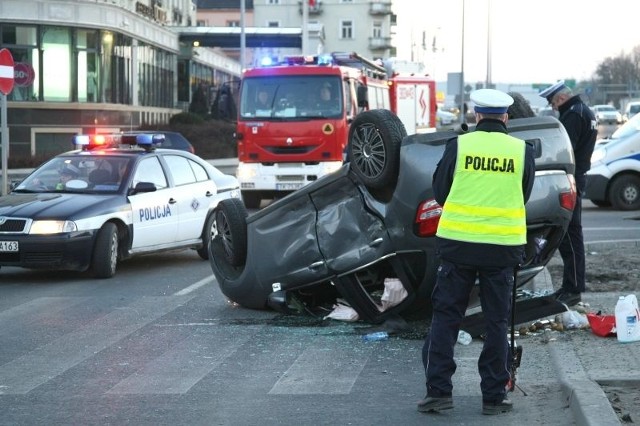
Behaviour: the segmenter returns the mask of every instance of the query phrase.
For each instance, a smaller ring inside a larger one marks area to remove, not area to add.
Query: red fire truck
[[[354,53],[334,53],[329,55],[289,57],[276,65],[267,65],[246,70],[242,76],[238,105],[237,136],[239,164],[237,172],[245,205],[249,208],[258,208],[262,199],[277,197],[293,191],[341,167],[351,121],[361,111],[378,108],[390,109],[402,120],[409,134],[434,131],[436,118],[435,81],[427,75],[399,74]]]

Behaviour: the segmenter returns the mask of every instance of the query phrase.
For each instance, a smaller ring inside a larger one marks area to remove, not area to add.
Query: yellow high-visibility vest
[[[459,136],[456,163],[452,186],[444,206],[436,235],[448,239],[476,243],[485,243],[510,246],[526,244],[526,214],[522,186],[522,181],[524,170],[525,142],[503,133],[477,131]]]

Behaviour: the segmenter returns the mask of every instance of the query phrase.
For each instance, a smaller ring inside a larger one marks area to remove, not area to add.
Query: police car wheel
[[[356,116],[350,127],[347,150],[351,169],[369,189],[380,189],[395,185],[398,174],[401,142],[407,134],[403,124],[397,116],[388,110],[378,109],[363,112]]]
[[[202,240],[202,247],[197,250],[198,255],[204,260],[209,260],[209,246],[211,242],[215,235],[215,214],[210,214],[205,222],[205,225],[203,229]]]
[[[610,200],[612,205],[615,209],[628,211],[640,209],[640,178],[630,175],[624,175],[617,178],[612,182],[610,192]]]
[[[221,244],[223,249],[223,257],[226,262],[235,267],[241,266],[245,263],[247,251],[247,227],[246,223],[247,211],[242,201],[238,199],[233,198],[221,201],[216,210],[215,217],[215,240]]]
[[[94,277],[99,278],[112,278],[115,274],[117,265],[119,241],[117,227],[114,223],[109,222],[104,224],[98,233],[95,244],[92,258],[91,267]]]

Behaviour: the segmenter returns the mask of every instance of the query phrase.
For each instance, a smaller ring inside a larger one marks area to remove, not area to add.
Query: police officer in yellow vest
[[[437,280],[432,295],[433,314],[430,331],[426,337],[423,352],[427,390],[426,397],[417,404],[420,412],[436,412],[453,408],[451,379],[456,369],[454,358],[454,347],[468,303],[470,292],[478,279],[482,310],[485,318],[486,336],[478,364],[481,379],[482,413],[490,415],[510,411],[513,405],[506,395],[506,387],[510,377],[509,369],[510,361],[507,333],[510,315],[515,266],[523,260],[526,237],[526,219],[525,204],[532,190],[535,173],[534,151],[530,145],[507,134],[508,108],[514,101],[508,94],[492,89],[483,89],[470,93],[475,106],[476,130],[449,140],[433,177],[433,188],[436,201],[444,207],[436,236],[437,252],[441,262],[437,274]]]

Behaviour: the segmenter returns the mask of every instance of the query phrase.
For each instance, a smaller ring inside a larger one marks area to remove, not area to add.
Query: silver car
[[[453,130],[407,136],[401,121],[388,110],[370,110],[357,115],[350,127],[348,152],[351,160],[338,171],[320,179],[250,215],[239,200],[223,200],[216,209],[216,234],[210,246],[209,262],[222,291],[230,299],[245,307],[256,309],[274,308],[285,312],[296,306],[309,310],[340,297],[347,300],[363,320],[374,323],[383,321],[390,315],[428,310],[438,264],[434,244],[441,208],[435,201],[431,185],[431,178],[448,140],[456,136]],[[550,116],[509,120],[509,133],[533,145],[536,153],[536,176],[532,194],[526,206],[528,232],[525,263],[518,276],[518,285],[522,286],[542,270],[560,243],[571,217],[575,201],[574,160],[568,135],[559,121]],[[389,309],[382,309],[381,297],[389,280],[401,283],[407,295],[399,304]],[[474,306],[480,303],[475,293],[469,304]]]

